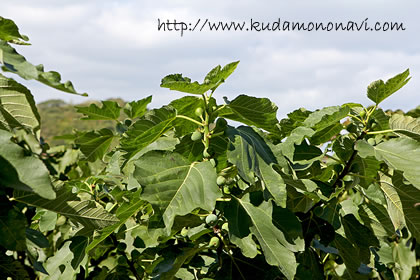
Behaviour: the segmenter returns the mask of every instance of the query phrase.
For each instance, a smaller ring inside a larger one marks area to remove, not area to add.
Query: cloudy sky
[[[349,102],[360,102],[366,105],[371,104],[365,96],[368,83],[378,79],[386,79],[409,68],[413,78],[402,90],[382,104],[384,108],[401,108],[407,110],[420,105],[420,24],[419,16],[420,4],[418,0],[394,1],[330,0],[271,1],[196,0],[192,1],[182,0],[139,1],[129,0],[112,1],[60,0],[15,0],[2,3],[0,15],[14,20],[23,34],[28,35],[33,46],[17,48],[33,64],[44,64],[46,70],[56,70],[62,74],[63,79],[72,81],[78,91],[88,93],[90,99],[106,99],[112,97],[134,100],[153,94],[153,108],[169,103],[171,99],[184,95],[159,87],[161,78],[170,73],[180,73],[200,82],[209,70],[219,64],[223,65],[236,60],[241,61],[236,71],[216,93],[217,97],[227,96],[231,99],[242,93],[254,96],[270,98],[279,108],[279,118],[299,107],[312,109]],[[406,31],[355,32],[337,31],[252,32],[218,31],[187,32],[181,37],[179,32],[157,31],[158,20],[174,20],[195,23],[198,19],[216,22],[248,21],[252,19],[266,23],[275,21],[330,22],[366,21],[370,27],[377,22],[403,22]],[[24,81],[39,102],[53,98],[59,98],[76,103],[86,101],[86,98],[59,92],[37,83]]]

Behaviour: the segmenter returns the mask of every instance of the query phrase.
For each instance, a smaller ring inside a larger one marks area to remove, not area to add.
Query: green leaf
[[[183,115],[201,122],[200,118],[195,115],[195,110],[198,108],[203,108],[204,104],[202,99],[192,96],[186,96],[179,99],[173,100],[169,105],[176,109],[178,115]],[[175,128],[178,135],[182,136],[189,133],[193,132],[197,129],[198,125],[190,121],[181,118],[177,118],[173,124]],[[212,97],[211,103],[215,104],[215,101]]]
[[[14,198],[18,201],[26,203],[30,205],[43,208],[66,216],[74,221],[74,222],[79,223],[85,227],[91,229],[100,229],[118,222],[120,221],[113,215],[103,209],[102,207],[91,200],[81,200],[76,195],[71,192],[71,188],[65,186],[57,190],[57,197],[53,200],[47,200],[35,194],[22,191],[15,191]]]
[[[333,226],[335,230],[338,230],[341,226],[340,220],[340,216],[339,212],[341,208],[341,206],[338,202],[336,198],[333,198],[333,199],[329,201],[327,205],[323,207],[316,207],[314,211],[314,214],[324,220],[328,222]]]
[[[187,77],[183,77],[182,74],[172,74],[167,76],[162,79],[160,87],[169,88],[170,90],[174,90],[182,92],[201,95],[210,90],[214,91],[220,84],[224,82],[227,77],[234,71],[239,62],[234,62],[227,65],[221,69],[220,65],[216,67],[209,72],[205,78],[204,82],[201,84],[196,81],[191,83],[191,79]]]
[[[296,260],[293,252],[302,251],[304,250],[304,243],[298,241],[296,244],[292,244],[287,241],[284,233],[273,224],[272,217],[272,204],[269,202],[264,202],[257,207],[254,206],[249,200],[249,194],[247,194],[241,199],[233,198],[228,207],[225,209],[226,215],[229,221],[229,229],[234,235],[238,234],[238,237],[245,237],[247,231],[251,232],[257,239],[260,244],[265,256],[267,263],[274,266],[278,266],[281,272],[289,279],[293,279],[296,272]],[[231,222],[238,223],[239,219],[241,219],[241,226],[242,230],[233,228],[231,226]],[[243,213],[244,215],[238,216],[238,213]],[[243,219],[247,216],[246,220]]]
[[[87,253],[94,248],[100,243],[104,240],[117,229],[126,223],[128,219],[136,213],[140,208],[144,206],[145,202],[139,199],[139,196],[142,190],[139,190],[131,194],[131,198],[129,202],[124,202],[117,210],[116,215],[119,221],[102,229],[99,236],[95,237],[93,241],[86,247],[86,253]]]
[[[19,190],[32,191],[46,199],[54,199],[56,196],[50,181],[49,172],[41,160],[34,156],[25,156],[25,150],[11,141],[12,134],[6,131],[0,130],[0,184],[4,186],[13,188]]]
[[[216,85],[210,89],[213,91],[221,84],[234,72],[236,68],[239,63],[239,61],[238,61],[227,64],[222,69],[220,65],[219,65],[212,69],[206,76],[204,80],[205,85],[206,84],[212,84]]]
[[[374,102],[378,105],[378,104],[398,90],[406,84],[411,78],[408,78],[409,74],[409,68],[407,70],[386,81],[386,83],[382,80],[378,80],[373,82],[368,86],[367,90],[367,94],[368,98]]]
[[[216,179],[217,175],[210,162],[198,162],[191,163],[179,154],[173,153],[165,153],[152,151],[139,158],[135,163],[136,167],[134,176],[144,188],[141,198],[151,203],[160,219],[164,221],[167,231],[169,232],[177,215],[182,216],[191,213],[194,209],[199,208],[210,212],[214,209],[217,198],[221,197],[221,193],[216,183]]]
[[[390,167],[403,172],[405,178],[413,185],[420,190],[420,177],[418,176],[420,173],[420,142],[410,138],[394,138],[371,147],[369,144],[358,141],[356,146],[358,150],[360,149],[368,152],[359,155],[363,157],[373,153],[378,160],[384,160]]]
[[[401,136],[407,136],[416,140],[420,142],[420,118],[416,119],[409,116],[406,116],[398,114],[393,114],[389,121],[389,125],[390,127],[393,131]]]
[[[152,100],[152,96],[149,96],[145,98],[137,101],[133,101],[128,103],[126,103],[124,110],[124,111],[129,118],[133,119],[142,117],[147,111],[147,106]]]
[[[176,147],[174,151],[175,152],[180,154],[190,162],[199,161],[203,159],[203,155],[202,154],[204,150],[204,146],[202,142],[200,141],[192,141],[190,135],[187,135],[182,138],[180,142]]]
[[[405,219],[406,224],[408,228],[412,234],[416,239],[420,239],[420,192],[418,189],[409,184],[404,183],[404,179],[400,173],[395,173],[392,179],[393,186],[398,194],[402,208]]]
[[[98,107],[95,103],[91,104],[87,107],[83,107],[75,106],[76,110],[77,108],[77,113],[80,113],[86,115],[80,119],[85,120],[118,120],[120,113],[121,108],[117,102],[113,101],[101,101],[102,103],[102,107]]]
[[[326,107],[322,109],[315,111],[308,116],[303,123],[304,126],[309,127],[317,131],[319,131],[337,123],[342,119],[346,117],[349,113],[350,107],[343,105],[345,106],[334,106]]]
[[[72,252],[74,256],[72,260],[71,259],[71,264],[72,268],[76,270],[85,257],[86,257],[85,250],[88,244],[88,238],[84,236],[75,236],[71,238],[71,243],[69,247],[69,248]]]
[[[319,159],[323,156],[323,152],[317,147],[313,145],[308,145],[308,144],[304,139],[301,144],[297,145],[295,145],[294,150],[294,152],[292,160],[294,163],[304,164],[308,164]]]
[[[85,156],[87,160],[92,162],[98,159],[102,159],[105,154],[107,153],[116,137],[110,129],[104,128],[98,131],[93,131],[84,133],[76,138],[75,141],[76,144],[80,145],[80,149]]]
[[[19,30],[15,23],[12,20],[1,17],[0,18],[0,40],[2,40],[8,42],[19,44],[28,44],[28,43],[22,41],[27,41],[29,40],[27,36],[20,34]]]
[[[251,126],[255,126],[262,129],[275,134],[280,134],[280,131],[278,127],[278,121],[276,116],[278,107],[267,98],[258,98],[245,95],[239,95],[224,108],[219,111],[219,116],[223,117],[246,124]]]
[[[26,80],[36,80],[49,86],[62,91],[69,93],[87,96],[86,92],[82,94],[76,92],[71,82],[69,81],[62,83],[60,74],[54,71],[44,72],[43,65],[39,65],[35,66],[30,63],[21,55],[17,53],[15,49],[10,46],[7,42],[0,41],[0,51],[3,55],[3,60],[1,61],[4,66],[1,68],[5,71],[14,73],[18,75],[22,78]]]
[[[176,117],[176,113],[174,109],[166,106],[159,109],[155,109],[150,111],[143,117],[134,123],[129,129],[126,133],[127,137],[121,139],[121,149],[126,152],[126,158],[131,158],[136,153],[140,151],[147,146],[157,140],[160,136],[171,128],[170,126]]]
[[[316,132],[310,139],[310,143],[314,145],[319,145],[329,141],[335,136],[339,134],[343,128],[343,125],[339,122],[338,122],[334,124]]]
[[[374,157],[368,156],[370,157],[363,158],[359,156],[356,156],[353,161],[352,168],[351,166],[351,171],[356,172],[357,172],[357,174],[361,175],[360,180],[360,185],[366,188],[376,180],[377,180],[378,174],[379,169],[380,171],[380,166],[381,162],[379,161]]]
[[[37,110],[33,96],[27,88],[13,80],[0,74],[0,127],[2,126],[10,130],[16,127],[20,127],[25,129],[29,129],[35,132],[40,130],[40,117]]]

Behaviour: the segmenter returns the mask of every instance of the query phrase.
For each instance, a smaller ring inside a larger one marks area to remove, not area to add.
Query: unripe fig
[[[202,116],[203,112],[203,109],[201,107],[197,107],[199,108],[196,108],[195,113],[196,116],[198,117]]]
[[[180,232],[181,236],[185,237],[186,236],[187,236],[189,230],[187,230],[189,229],[185,227],[181,230],[181,234]]]
[[[226,181],[225,177],[221,176],[218,176],[216,181],[217,185],[218,185],[220,186],[225,184],[226,182]]]
[[[213,167],[216,167],[217,163],[216,163],[215,159],[212,158],[209,160]]]
[[[209,214],[206,218],[206,224],[211,225],[209,226],[214,226],[217,222],[218,219],[216,215],[214,214]]]
[[[218,247],[220,243],[220,241],[218,237],[215,236],[211,238],[209,244],[210,247]]]
[[[211,156],[206,148],[203,152],[203,157],[207,158]]]
[[[230,188],[228,186],[224,186],[223,188],[223,192],[226,194],[230,194],[231,192],[230,193]]]
[[[221,228],[223,229],[221,230],[229,231],[228,223],[224,223]]]
[[[198,131],[195,131],[191,136],[191,140],[193,141],[197,141],[201,139],[202,137],[202,133]]]
[[[366,141],[371,145],[375,145],[376,143],[375,139],[374,138],[370,138]]]

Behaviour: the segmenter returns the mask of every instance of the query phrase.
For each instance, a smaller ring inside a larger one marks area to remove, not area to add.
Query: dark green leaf
[[[71,239],[71,243],[69,247],[69,248],[73,254],[73,258],[71,261],[71,266],[76,270],[85,257],[86,256],[85,251],[86,248],[88,244],[88,238],[84,236],[75,236]]]
[[[30,228],[26,228],[26,238],[27,238],[36,245],[41,248],[48,248],[49,246],[49,242],[44,235],[40,232],[36,230]]]
[[[348,115],[350,108],[344,105],[345,106],[336,106],[326,107],[320,110],[315,111],[308,116],[303,123],[306,127],[309,127],[317,131],[322,130],[330,126],[335,124]]]
[[[25,231],[27,223],[25,215],[12,208],[4,202],[1,203],[0,218],[0,245],[8,250],[17,251],[22,251],[26,249],[26,235]]]

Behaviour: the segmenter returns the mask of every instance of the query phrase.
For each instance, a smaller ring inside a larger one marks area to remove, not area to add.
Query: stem
[[[391,129],[386,130],[378,131],[367,132],[367,134],[371,135],[373,134],[377,134],[388,133],[395,132]]]
[[[237,269],[242,278],[242,279],[246,280],[246,279],[242,273],[232,254],[231,255],[229,247],[226,243],[223,237],[220,233],[217,233],[218,237],[221,239],[224,246],[227,254],[228,254],[231,259],[233,263]]]
[[[337,161],[337,162],[342,164],[343,162],[339,159],[338,159],[333,156],[331,156],[327,154],[325,154],[325,156],[333,160]]]
[[[345,165],[345,167],[344,168],[335,181],[333,185],[333,188],[336,188],[339,182],[349,173],[352,163],[355,158],[357,154],[357,150],[353,150],[353,152],[350,158]],[[363,139],[364,135],[365,137],[366,132],[362,132],[359,137],[358,136],[355,142],[356,142],[359,140]]]
[[[348,116],[356,119],[362,123],[364,124],[365,122],[360,118],[354,115],[350,114],[348,114]]]
[[[202,124],[204,123],[201,123],[189,117],[182,115],[178,115],[175,117],[180,118],[182,118],[190,121],[200,126],[204,125]]]

